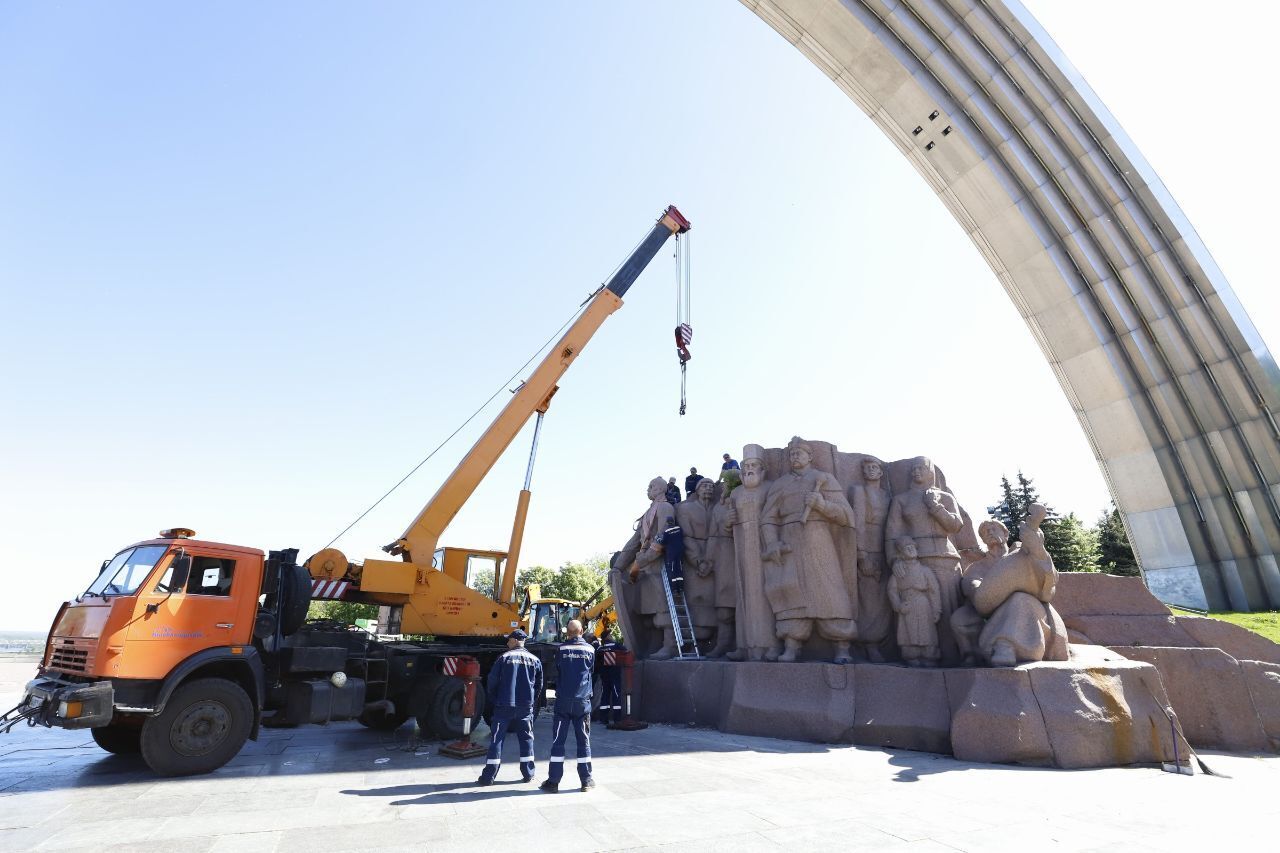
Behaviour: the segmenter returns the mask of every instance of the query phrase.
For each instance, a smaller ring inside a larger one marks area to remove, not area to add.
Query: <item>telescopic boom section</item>
[[[545,411],[560,379],[606,319],[622,305],[622,298],[671,235],[688,232],[691,223],[673,206],[669,206],[645,238],[606,284],[595,293],[586,308],[518,390],[398,540],[383,549],[410,562],[429,565],[441,535],[506,449],[533,415]]]

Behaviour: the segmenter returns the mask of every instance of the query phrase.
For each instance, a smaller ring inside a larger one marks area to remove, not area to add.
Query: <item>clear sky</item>
[[[1025,470],[1055,507],[1094,520],[1109,500],[1095,461],[1048,367],[986,264],[940,203],[868,119],[792,47],[736,1],[695,3],[319,3],[225,4],[9,2],[0,11],[0,402],[0,542],[8,562],[0,628],[45,630],[59,602],[85,588],[103,558],[170,525],[189,525],[211,540],[313,553],[346,525],[492,393],[624,257],[666,204],[676,203],[693,222],[694,322],[688,416],[679,418],[672,260],[662,253],[563,381],[544,428],[524,561],[552,565],[620,547],[652,477],[712,469],[747,442],[778,446],[795,433],[889,459],[932,454],[965,504],[977,512],[995,500],[1000,475]],[[1277,126],[1270,102],[1272,49],[1254,3],[1199,3],[1074,1],[1030,4],[1178,197],[1268,341],[1280,341],[1280,310],[1270,256],[1278,178],[1264,164]],[[359,560],[396,538],[478,433],[482,417],[337,545]],[[529,445],[523,434],[445,536],[446,544],[504,548]]]

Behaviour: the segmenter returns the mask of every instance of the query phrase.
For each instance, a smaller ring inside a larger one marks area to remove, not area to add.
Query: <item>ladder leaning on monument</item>
[[[699,650],[684,591],[673,591],[667,572],[663,570],[661,577],[675,640],[677,659],[701,659],[702,655]],[[686,653],[685,649],[686,642],[692,646],[692,653]]]

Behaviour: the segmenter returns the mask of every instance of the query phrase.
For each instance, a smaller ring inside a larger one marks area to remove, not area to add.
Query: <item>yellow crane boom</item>
[[[404,606],[399,632],[448,636],[497,636],[515,626],[519,620],[514,601],[515,576],[530,497],[531,477],[541,423],[560,380],[609,315],[621,307],[624,295],[669,237],[689,231],[690,223],[674,206],[668,206],[639,245],[611,278],[594,293],[583,311],[535,369],[403,533],[383,549],[401,562],[367,558],[361,567],[350,565],[338,549],[324,549],[306,562],[314,578],[350,578],[357,586],[348,599]],[[538,420],[524,486],[519,495],[508,552],[442,548],[442,558],[436,558],[440,537],[512,441],[536,413]],[[467,564],[472,556],[487,558],[495,564],[494,592],[491,598],[467,586]]]

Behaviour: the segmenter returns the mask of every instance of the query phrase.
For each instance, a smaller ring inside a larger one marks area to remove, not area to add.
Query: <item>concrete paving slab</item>
[[[456,761],[436,754],[437,743],[408,750],[409,729],[386,736],[348,723],[321,728],[269,729],[230,766],[203,778],[159,780],[137,759],[107,756],[83,733],[21,728],[0,741],[0,853],[35,851],[210,853],[327,853],[331,851],[466,851],[557,850],[749,851],[824,846],[899,851],[1228,849],[1255,845],[1280,819],[1274,792],[1280,784],[1280,757],[1204,756],[1220,776],[1173,776],[1148,767],[1073,771],[984,764],[925,753],[857,746],[791,742],[660,724],[638,733],[593,730],[594,771],[600,787],[585,793],[569,787],[553,797],[518,781],[517,744],[509,742],[498,783],[485,789],[474,784],[484,760]],[[535,726],[539,780],[545,776],[550,719],[544,715]]]

